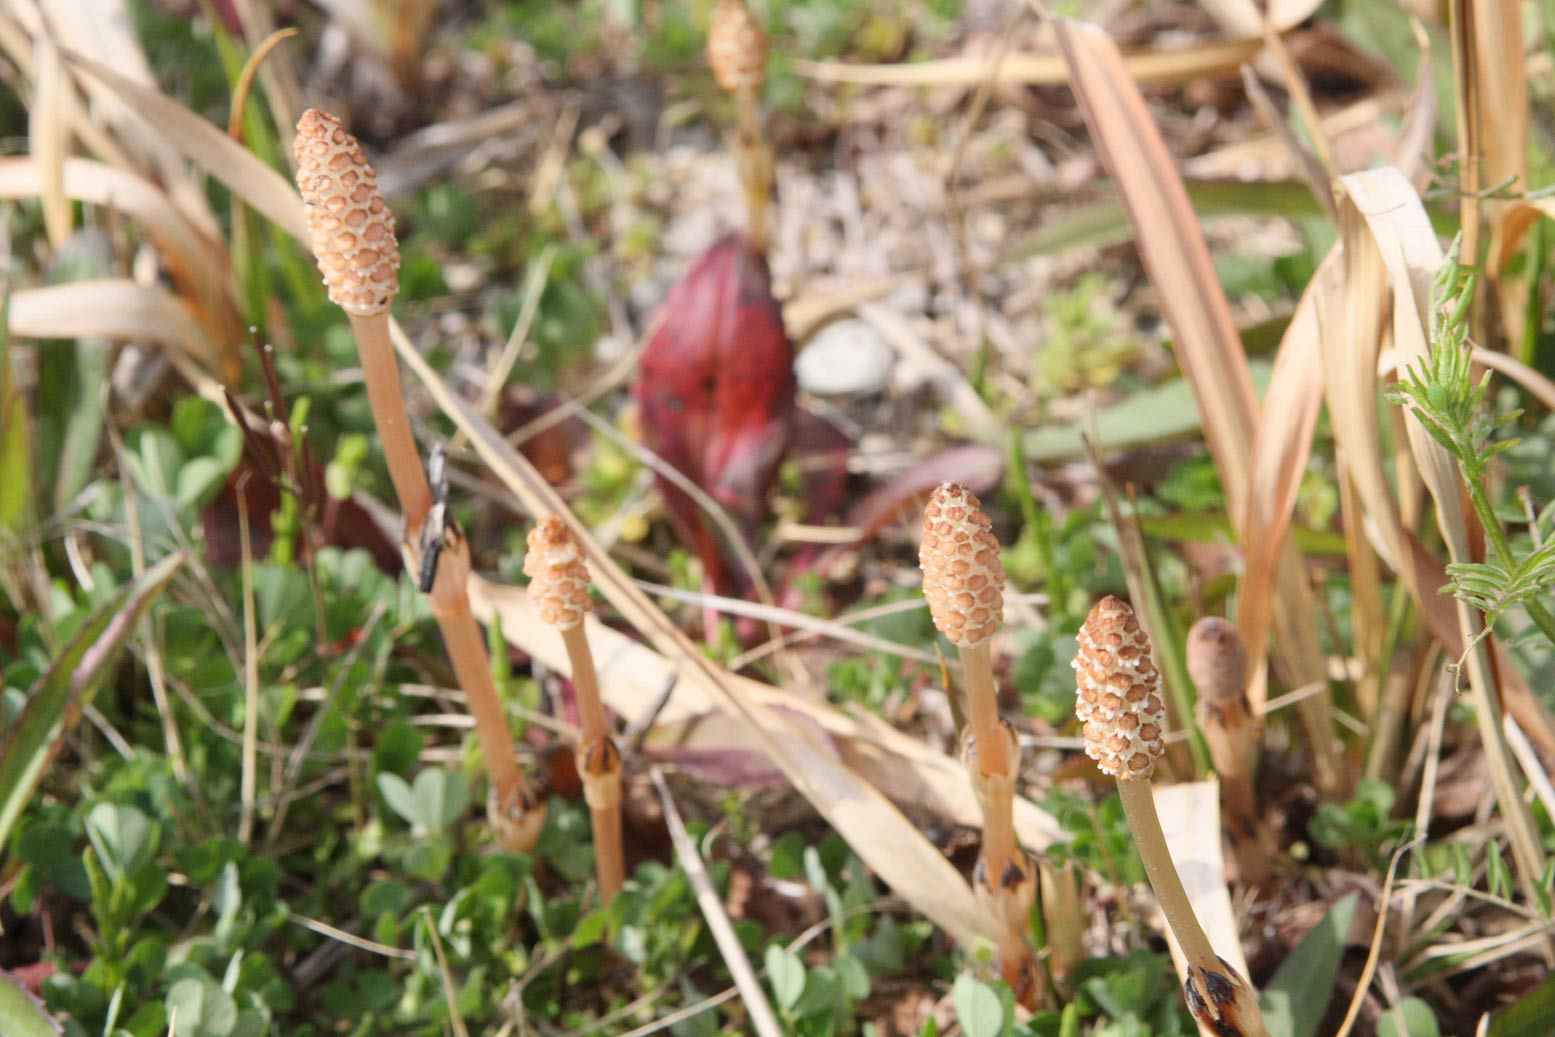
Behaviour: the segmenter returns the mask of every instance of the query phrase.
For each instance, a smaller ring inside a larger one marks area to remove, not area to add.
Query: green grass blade
[[[1026,458],[1040,462],[1048,462],[1084,456],[1082,435],[1091,435],[1104,453],[1192,435],[1201,431],[1202,423],[1191,388],[1184,379],[1176,379],[1132,393],[1116,403],[1098,410],[1093,423],[1088,421],[1065,426],[1050,426],[1037,429],[1026,435],[1023,444]],[[1273,367],[1267,361],[1254,361],[1250,366],[1255,387],[1262,390],[1266,385]]]
[[[13,725],[0,746],[0,851],[4,850],[11,832],[62,738],[84,707],[113,671],[121,650],[133,633],[139,619],[164,588],[185,558],[177,553],[162,560],[99,607],[61,651],[47,671],[36,681]]]
[[[1306,185],[1298,181],[1213,181],[1185,181],[1188,196],[1196,213],[1202,218],[1220,216],[1267,216],[1287,219],[1323,216],[1323,210]],[[1099,185],[1103,191],[1114,192],[1094,202],[1070,208],[1042,226],[1008,251],[1008,259],[1019,259],[1056,253],[1083,246],[1104,246],[1128,241],[1134,235],[1126,212],[1110,180]]]
[[[1519,1001],[1493,1016],[1487,1037],[1547,1037],[1550,1031],[1551,1020],[1555,1018],[1555,976],[1541,984]]]
[[[1357,905],[1357,895],[1351,894],[1338,902],[1285,960],[1262,992],[1261,999],[1265,1020],[1271,1037],[1314,1037],[1327,1009]]]
[[[9,295],[0,301],[0,528],[18,533],[27,522],[32,485],[33,460],[29,432],[29,423],[23,396],[12,383],[9,326]]]

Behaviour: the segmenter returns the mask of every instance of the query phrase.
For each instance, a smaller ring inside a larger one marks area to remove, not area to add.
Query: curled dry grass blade
[[[1347,254],[1372,256],[1385,269],[1392,300],[1392,339],[1405,367],[1429,357],[1428,331],[1433,281],[1444,256],[1419,196],[1399,170],[1390,167],[1342,177],[1345,196],[1342,223]],[[1538,902],[1536,884],[1544,873],[1545,855],[1514,773],[1512,760],[1504,739],[1491,649],[1482,635],[1482,616],[1465,602],[1454,601],[1457,623],[1464,643],[1470,646],[1463,661],[1500,811],[1524,893],[1532,904]],[[1452,562],[1474,561],[1458,468],[1444,447],[1433,438],[1411,411],[1404,420],[1409,445],[1422,479],[1436,506],[1436,519]],[[1417,596],[1435,592],[1433,588],[1418,587]]]
[[[1377,701],[1386,624],[1377,576],[1379,551],[1396,568],[1404,552],[1404,521],[1388,476],[1377,417],[1378,380],[1377,363],[1386,299],[1385,278],[1374,254],[1342,249],[1336,277],[1319,297],[1318,315],[1326,381],[1325,390],[1334,440],[1348,561],[1354,587],[1354,653],[1362,664],[1356,695],[1366,718],[1372,719]],[[1377,735],[1385,743],[1402,717],[1396,713],[1382,718]],[[1381,535],[1380,549],[1368,539],[1365,524],[1369,518]],[[1339,220],[1353,219],[1353,213],[1346,208]]]
[[[165,290],[124,279],[99,279],[17,291],[10,296],[10,334],[22,338],[87,338],[134,339],[157,342],[208,365],[216,361],[202,328],[185,305]]]
[[[1115,44],[1096,26],[1058,19],[1052,24],[1069,69],[1069,78],[1103,163],[1117,184],[1135,232],[1136,245],[1175,338],[1178,359],[1198,403],[1207,442],[1233,515],[1246,516],[1252,488],[1252,444],[1258,425],[1258,407],[1246,358],[1202,233],[1170,155]],[[1284,544],[1276,565],[1272,629],[1286,683],[1293,688],[1326,680],[1326,665],[1314,623],[1315,608],[1303,565],[1292,544]],[[1344,785],[1327,695],[1305,697],[1299,708],[1313,760],[1316,782],[1325,795],[1336,795]]]
[[[266,60],[278,45],[299,33],[298,29],[292,27],[274,31],[267,35],[248,57],[243,66],[232,92],[232,100],[229,115],[228,134],[233,140],[241,142],[243,116],[256,76],[261,73]]]
[[[1541,218],[1555,219],[1555,198],[1542,198],[1522,200],[1511,204],[1503,212],[1496,226],[1491,246],[1488,266],[1492,273],[1505,269],[1515,256],[1525,236]]]
[[[224,376],[233,377],[237,370],[237,349],[242,337],[242,323],[233,293],[230,262],[226,250],[182,215],[161,188],[130,171],[86,159],[68,158],[62,164],[61,190],[67,203],[77,201],[108,208],[138,222],[148,233],[161,255],[171,278],[180,293],[196,304],[196,313],[221,352]],[[23,157],[0,159],[0,198],[42,197],[48,189],[48,172],[42,162]]]

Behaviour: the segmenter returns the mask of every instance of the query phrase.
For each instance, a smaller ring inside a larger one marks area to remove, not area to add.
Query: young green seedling
[[[393,215],[378,190],[376,177],[359,144],[335,117],[311,108],[300,119],[294,144],[297,184],[305,201],[312,245],[330,297],[350,318],[376,427],[406,523],[406,551],[418,564],[429,552],[434,557],[423,581],[458,681],[467,698],[492,786],[488,810],[500,843],[511,852],[529,852],[538,838],[544,806],[535,802],[518,764],[514,744],[500,704],[482,634],[470,609],[466,587],[470,572],[468,545],[442,508],[434,508],[434,495],[412,434],[389,330],[389,311],[398,289],[399,260]]]
[[[1082,721],[1085,751],[1105,773],[1115,778],[1139,856],[1167,921],[1189,965],[1184,997],[1196,1019],[1218,1037],[1268,1037],[1253,991],[1234,969],[1216,954],[1196,916],[1171,857],[1157,813],[1150,781],[1157,760],[1164,754],[1165,705],[1161,697],[1161,677],[1152,660],[1149,638],[1139,626],[1130,604],[1109,595],[1095,605],[1078,633],[1079,650],[1073,664],[1077,674],[1077,717]]]
[[[1023,1005],[1034,1007],[1038,994],[1038,979],[1034,957],[1026,938],[1037,893],[1038,872],[1034,862],[1019,845],[1014,830],[1013,804],[1021,751],[1012,727],[999,716],[990,644],[1002,621],[1004,576],[999,545],[976,496],[962,486],[945,482],[934,491],[925,510],[920,556],[924,591],[935,626],[957,647],[962,666],[969,722],[962,736],[962,758],[969,771],[984,821],[982,848],[975,877],[975,888],[1003,929],[998,945],[1000,968]]]
[[[591,813],[598,879],[603,901],[609,905],[625,881],[621,822],[622,760],[619,749],[610,735],[598,684],[597,672],[584,628],[584,616],[593,607],[588,593],[589,575],[582,547],[563,519],[555,514],[544,516],[529,534],[523,573],[530,577],[529,594],[544,621],[559,629],[569,658],[583,732],[575,751],[576,764]]]

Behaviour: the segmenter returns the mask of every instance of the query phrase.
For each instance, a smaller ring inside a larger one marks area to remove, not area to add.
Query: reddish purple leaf
[[[920,510],[930,491],[943,482],[954,481],[981,495],[996,486],[1003,477],[1006,461],[1005,453],[996,447],[984,445],[968,445],[949,449],[925,459],[909,468],[888,483],[872,491],[854,506],[848,517],[848,524],[859,529],[859,542],[872,537],[908,505]]]
[[[645,349],[633,394],[641,409],[643,437],[648,447],[726,507],[748,537],[766,515],[768,494],[790,441],[797,385],[793,369],[794,350],[783,326],[780,308],[773,298],[764,259],[752,252],[742,235],[725,236],[698,259],[666,299],[657,331]],[[701,559],[714,589],[729,590],[731,557],[711,524],[691,498],[667,480],[655,476],[675,526]]]

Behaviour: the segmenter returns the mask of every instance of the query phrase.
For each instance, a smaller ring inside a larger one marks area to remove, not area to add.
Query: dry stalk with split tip
[[[467,698],[491,783],[488,811],[501,844],[512,852],[529,852],[536,841],[544,815],[543,804],[536,805],[518,763],[514,745],[497,693],[483,636],[471,612],[466,589],[470,568],[468,545],[442,507],[438,507],[411,430],[389,331],[389,311],[398,289],[399,260],[393,215],[378,190],[376,177],[359,144],[334,116],[310,108],[300,119],[294,144],[297,184],[306,203],[311,242],[331,300],[350,317],[373,416],[397,498],[406,518],[406,551],[418,559],[430,549],[437,554],[436,567],[422,578],[458,681]]]
[[[761,118],[759,95],[765,80],[767,56],[767,39],[744,0],[718,0],[710,15],[707,48],[709,62],[718,85],[734,99],[737,109],[738,127],[735,156],[748,210],[750,244],[754,252],[765,255],[769,241],[769,209],[774,182],[773,157]]]
[[[1198,619],[1188,634],[1186,657],[1188,671],[1198,691],[1199,721],[1220,781],[1225,827],[1242,880],[1258,886],[1270,877],[1271,861],[1265,829],[1257,808],[1254,780],[1257,771],[1260,733],[1245,692],[1248,660],[1241,636],[1234,624],[1216,616]]]
[[[935,625],[959,649],[969,722],[962,734],[962,758],[969,771],[984,822],[982,845],[973,885],[1001,927],[998,950],[1000,968],[1022,1005],[1034,1007],[1039,988],[1035,958],[1026,939],[1039,885],[1036,862],[1019,846],[1014,829],[1013,804],[1021,752],[1013,728],[999,716],[990,644],[1002,621],[1004,574],[998,543],[976,496],[962,486],[945,482],[934,491],[925,510],[920,555],[924,591]]]
[[[1160,675],[1152,659],[1149,638],[1139,626],[1130,604],[1108,595],[1093,608],[1078,634],[1079,649],[1073,664],[1077,674],[1077,717],[1082,721],[1085,749],[1102,771],[1116,779],[1121,800],[1145,871],[1188,966],[1184,994],[1191,1012],[1201,1024],[1218,1037],[1268,1037],[1252,988],[1215,951],[1199,922],[1170,855],[1153,798],[1150,778],[1164,750],[1165,706],[1161,696]]]
[[[595,666],[584,627],[584,617],[590,609],[589,575],[582,547],[560,515],[545,515],[529,534],[523,573],[530,577],[529,594],[544,621],[559,629],[569,658],[581,723],[581,738],[575,749],[576,764],[591,813],[599,885],[604,903],[610,904],[625,880],[621,822],[622,756],[608,729]]]

